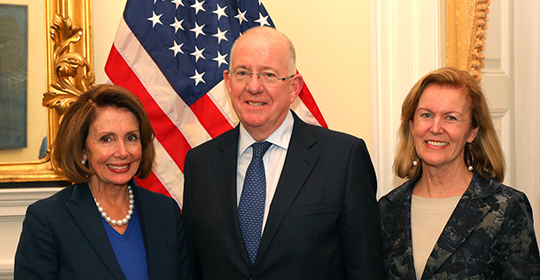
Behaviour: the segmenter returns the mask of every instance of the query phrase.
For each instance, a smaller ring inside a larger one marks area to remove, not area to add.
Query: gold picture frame
[[[93,62],[92,21],[92,0],[44,0],[44,7],[47,39],[44,47],[46,51],[46,82],[47,86],[43,95],[42,104],[47,109],[47,152],[45,158],[37,161],[6,163],[0,162],[0,186],[4,186],[4,183],[35,182],[68,181],[65,177],[59,175],[53,170],[50,159],[50,151],[51,145],[55,140],[62,114],[78,96],[94,84]]]

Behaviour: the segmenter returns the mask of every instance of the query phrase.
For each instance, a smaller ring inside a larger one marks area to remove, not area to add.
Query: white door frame
[[[371,80],[372,142],[371,155],[377,174],[379,198],[403,182],[391,171],[397,142],[397,133],[400,123],[401,103],[415,82],[428,72],[441,67],[444,56],[444,46],[440,46],[444,39],[441,32],[444,28],[442,1],[408,0],[370,0],[370,24]]]

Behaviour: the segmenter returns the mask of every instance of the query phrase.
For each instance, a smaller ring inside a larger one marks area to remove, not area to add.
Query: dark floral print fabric
[[[411,232],[411,197],[417,179],[409,180],[379,200],[381,220],[384,261],[388,279],[416,280],[416,273],[422,273],[422,280],[449,279],[467,279],[471,280],[490,279],[540,279],[540,260],[537,242],[534,231],[531,206],[525,194],[491,179],[485,179],[474,173],[472,181],[453,212],[434,248],[426,264],[424,271],[416,272],[414,268]]]

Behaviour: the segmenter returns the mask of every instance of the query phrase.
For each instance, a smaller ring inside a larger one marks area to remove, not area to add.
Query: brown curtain
[[[480,83],[482,77],[481,70],[484,66],[484,56],[482,53],[485,49],[486,30],[487,26],[486,22],[488,19],[487,15],[489,11],[488,7],[490,2],[489,0],[447,0],[446,45],[446,65],[467,71]]]

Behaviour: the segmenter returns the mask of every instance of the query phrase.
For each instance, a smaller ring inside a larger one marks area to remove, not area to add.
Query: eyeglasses
[[[231,76],[234,81],[240,83],[244,83],[250,80],[253,74],[257,75],[259,79],[259,81],[265,84],[274,84],[278,82],[279,81],[284,81],[291,78],[295,76],[297,74],[293,74],[289,76],[282,78],[278,78],[275,73],[268,71],[263,71],[259,73],[244,71],[246,70],[237,70],[233,72],[227,70],[227,73]]]

